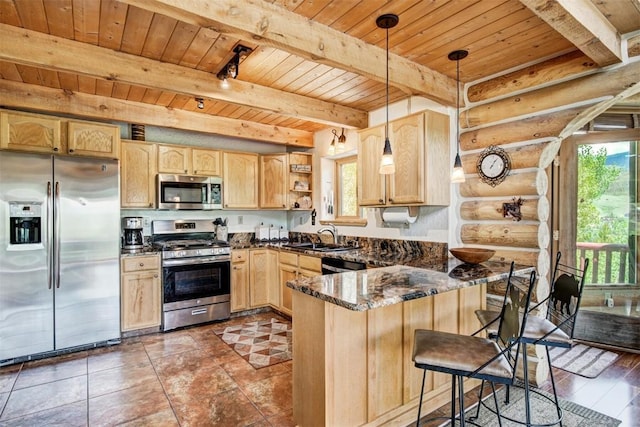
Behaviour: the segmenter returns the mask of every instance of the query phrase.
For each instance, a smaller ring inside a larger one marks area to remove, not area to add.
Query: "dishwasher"
[[[358,270],[362,270],[366,269],[366,263],[356,261],[352,261],[329,257],[322,257],[321,261],[322,275],[341,273],[345,272]]]

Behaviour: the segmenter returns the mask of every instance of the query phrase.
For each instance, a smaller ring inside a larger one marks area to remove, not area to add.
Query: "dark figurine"
[[[513,221],[520,221],[522,218],[521,210],[521,206],[525,201],[521,198],[516,199],[514,196],[512,203],[503,203],[503,218],[513,218]]]
[[[570,314],[570,304],[572,296],[577,298],[579,295],[579,282],[573,275],[563,274],[556,279],[552,295],[552,301],[554,309],[557,309],[556,305],[559,300],[560,304],[560,313],[564,312],[562,307],[566,307],[566,314]]]

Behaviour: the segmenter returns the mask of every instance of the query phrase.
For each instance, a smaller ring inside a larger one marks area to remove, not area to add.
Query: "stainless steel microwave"
[[[163,174],[157,174],[157,208],[162,209],[189,210],[205,210],[222,209],[222,179],[218,177],[209,177]]]

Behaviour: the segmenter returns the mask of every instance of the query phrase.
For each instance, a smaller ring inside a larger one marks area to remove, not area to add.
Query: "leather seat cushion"
[[[428,369],[441,372],[450,373],[454,371],[472,373],[492,358],[499,354],[501,350],[495,341],[485,338],[473,336],[469,336],[437,331],[419,329],[414,332],[414,344],[412,360],[417,364],[428,365]],[[505,356],[502,355],[482,369],[479,373],[507,380],[512,377],[513,371]]]
[[[544,318],[529,316],[523,337],[526,342],[540,344],[550,346],[570,347],[572,344],[572,339],[564,331],[559,328],[552,322]]]
[[[552,346],[561,346],[563,347],[572,345],[572,339],[552,322],[547,319],[530,315],[527,318],[527,323],[523,337],[526,342],[531,343],[535,342],[538,344]],[[492,310],[476,310],[476,316],[483,326],[489,324],[486,330],[489,336],[496,336],[499,325],[499,318],[500,312]]]

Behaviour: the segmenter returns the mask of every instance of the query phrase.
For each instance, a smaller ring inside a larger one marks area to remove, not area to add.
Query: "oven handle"
[[[162,265],[164,267],[168,267],[190,265],[194,265],[207,264],[219,262],[226,262],[230,261],[230,257],[226,256],[212,256],[208,257],[188,258],[163,260]]]

